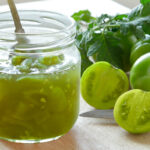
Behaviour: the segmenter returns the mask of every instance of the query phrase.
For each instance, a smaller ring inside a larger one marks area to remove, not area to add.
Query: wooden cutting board
[[[64,136],[59,139],[55,141],[39,144],[18,144],[9,142],[2,140],[0,140],[0,150],[150,150],[150,133],[138,135],[133,135],[128,133],[122,129],[116,124],[114,120],[99,119],[91,118],[85,118],[79,117],[75,125],[71,130],[71,131]],[[93,109],[81,99],[81,107],[80,105],[81,111],[79,112],[82,112]]]

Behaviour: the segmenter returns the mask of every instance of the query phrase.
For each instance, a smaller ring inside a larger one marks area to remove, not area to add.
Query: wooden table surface
[[[133,135],[128,133],[122,129],[112,120],[101,119],[85,118],[79,117],[75,125],[71,130],[71,131],[64,136],[57,140],[56,141],[39,144],[18,144],[0,140],[0,150],[150,150],[150,133],[139,135]],[[39,9],[55,11],[69,15],[73,14],[72,13],[81,9],[88,9],[95,15],[99,15],[102,13],[108,13],[113,15],[117,13],[125,13],[130,10],[110,0],[103,0],[105,1],[95,0],[90,1],[88,0],[41,0],[43,1],[20,4],[16,5],[20,9]],[[80,112],[82,112],[93,109],[81,99]],[[0,6],[0,11],[4,11],[8,10],[8,6]]]

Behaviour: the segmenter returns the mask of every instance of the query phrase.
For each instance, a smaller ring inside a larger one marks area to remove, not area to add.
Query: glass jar
[[[0,13],[0,138],[3,139],[16,142],[27,143],[44,142],[54,140],[68,132],[74,124],[78,116],[79,108],[79,93],[80,71],[80,55],[74,43],[76,31],[75,22],[69,17],[57,13],[44,11],[19,11],[19,13],[23,27],[26,33],[22,34],[14,33],[15,27],[10,12]]]

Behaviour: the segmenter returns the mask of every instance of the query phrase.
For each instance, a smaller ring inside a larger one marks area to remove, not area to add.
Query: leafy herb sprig
[[[76,38],[76,43],[79,50],[81,54],[82,62],[82,72],[89,66],[93,63],[99,61],[107,61],[113,65],[124,70],[124,71],[128,71],[130,68],[130,62],[129,60],[131,48],[134,43],[138,40],[144,39],[145,38],[145,34],[150,34],[150,0],[141,0],[141,4],[135,8],[128,14],[119,14],[115,16],[111,16],[107,14],[104,14],[99,17],[95,18],[94,18],[88,10],[79,11],[79,12],[74,14],[72,17],[77,21],[78,27],[77,29],[78,31]],[[83,31],[83,22],[87,23],[87,27],[85,26]]]

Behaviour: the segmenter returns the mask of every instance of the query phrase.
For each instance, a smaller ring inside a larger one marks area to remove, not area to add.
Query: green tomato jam
[[[0,137],[5,139],[18,140],[38,140],[54,138],[62,135],[69,131],[75,122],[77,118],[79,109],[79,88],[80,70],[79,63],[70,63],[66,67],[63,63],[64,58],[63,54],[58,56],[42,56],[38,58],[34,58],[22,56],[15,56],[11,57],[9,64],[11,66],[7,69],[1,69],[0,78]],[[62,66],[61,69],[56,69]],[[8,70],[10,71],[8,74]]]
[[[75,21],[67,16],[58,13],[45,11],[26,10],[24,11],[19,11],[19,14],[25,33],[15,33],[14,23],[10,12],[6,12],[0,13],[0,139],[4,139],[9,141],[25,143],[32,143],[45,142],[57,139],[69,131],[72,127],[77,119],[79,110],[80,72],[80,65],[81,65],[79,52],[75,44],[76,28]]]

